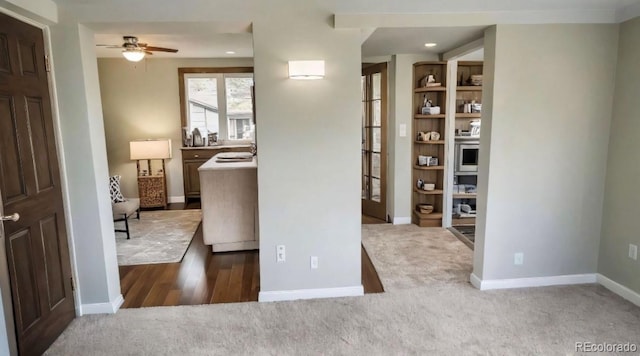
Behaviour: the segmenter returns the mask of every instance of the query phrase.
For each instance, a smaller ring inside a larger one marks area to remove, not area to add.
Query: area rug
[[[116,246],[119,265],[134,265],[179,262],[181,261],[201,221],[201,210],[194,209],[192,210],[175,210],[143,211],[140,215],[140,220],[136,219],[135,215],[129,219],[129,225],[131,238],[128,240],[125,233],[116,232]],[[116,222],[116,228],[124,230],[124,222]]]
[[[441,284],[455,283],[468,284],[469,278],[472,271],[473,252],[450,232],[442,228],[421,228],[414,225],[402,225],[379,224],[375,225],[362,225],[362,242],[380,278],[386,292],[397,290]]]

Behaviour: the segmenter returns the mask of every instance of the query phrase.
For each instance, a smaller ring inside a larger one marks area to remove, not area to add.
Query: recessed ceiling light
[[[234,54],[237,52],[233,51],[227,51],[224,53],[228,54],[232,55],[230,54]]]
[[[437,43],[425,43],[424,46],[428,48],[434,47],[437,46]]]

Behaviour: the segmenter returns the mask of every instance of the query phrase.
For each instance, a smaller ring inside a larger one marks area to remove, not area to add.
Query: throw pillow
[[[116,175],[109,178],[109,185],[111,200],[113,203],[124,202],[125,200],[121,192],[120,187],[120,183],[121,177],[120,175]]]

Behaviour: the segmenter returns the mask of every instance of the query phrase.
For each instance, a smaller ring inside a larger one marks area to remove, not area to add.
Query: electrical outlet
[[[515,253],[514,256],[514,264],[517,265],[522,265],[524,261],[524,257],[523,253]]]
[[[313,269],[317,269],[318,267],[318,257],[316,256],[311,256],[310,261],[310,268]]]
[[[630,244],[629,247],[629,258],[634,259],[632,260],[637,260],[638,248],[638,246],[633,244]]]
[[[286,256],[285,245],[277,245],[276,250],[277,262],[280,263],[284,263],[286,260]]]

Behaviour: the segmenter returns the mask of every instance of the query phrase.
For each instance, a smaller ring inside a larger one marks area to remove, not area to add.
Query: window
[[[218,139],[225,141],[253,141],[255,126],[253,120],[253,102],[252,97],[253,73],[246,73],[247,68],[241,68],[246,72],[232,73],[218,73],[215,68],[206,69],[198,68],[179,68],[182,86],[181,91],[184,98],[182,105],[183,126],[191,133],[196,127],[209,133],[218,133]]]

